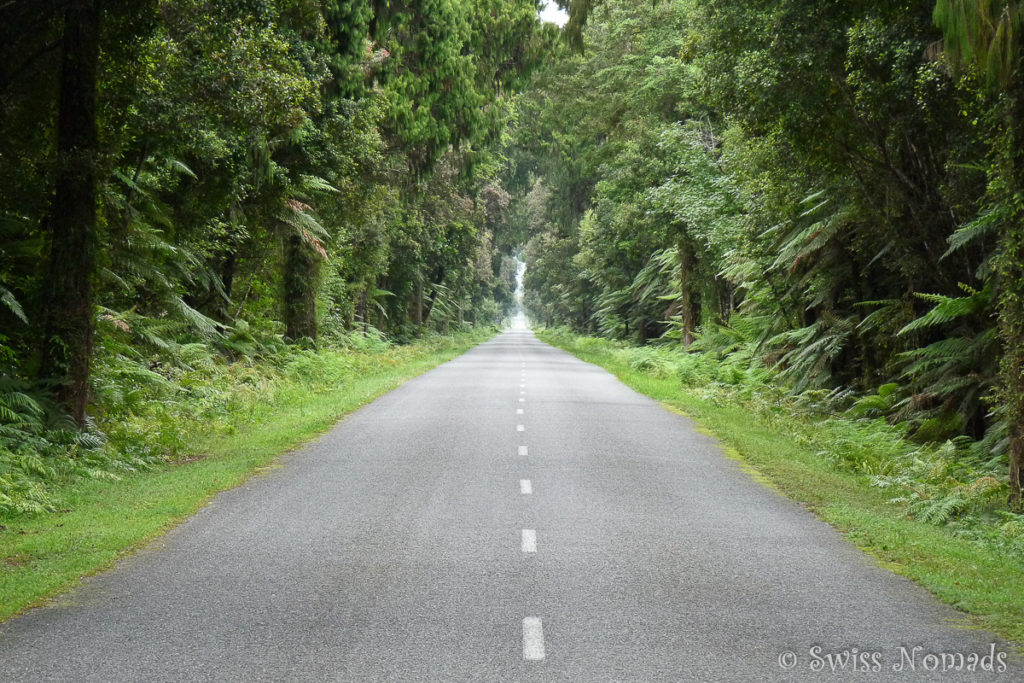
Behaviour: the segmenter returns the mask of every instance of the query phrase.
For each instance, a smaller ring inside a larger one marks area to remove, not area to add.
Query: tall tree
[[[56,151],[56,176],[50,216],[50,255],[44,295],[44,331],[40,375],[56,383],[58,399],[67,406],[80,426],[85,424],[94,329],[93,282],[96,243],[98,135],[96,113],[102,7],[102,0],[83,0],[69,5],[64,12]]]
[[[990,195],[994,211],[1000,220],[1001,237],[997,258],[999,323],[1003,347],[999,396],[1009,428],[1009,469],[1011,506],[1018,511],[1024,510],[1024,33],[1024,3],[1004,0],[938,0],[933,17],[945,34],[947,54],[956,66],[961,63],[976,64],[985,75],[990,86],[1003,94],[1001,106],[1002,135],[993,141],[994,165],[991,171]]]

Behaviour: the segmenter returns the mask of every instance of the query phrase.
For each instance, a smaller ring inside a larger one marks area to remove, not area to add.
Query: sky
[[[568,16],[566,12],[558,8],[554,1],[549,1],[539,14],[542,21],[546,21],[554,23],[561,27],[568,21]]]

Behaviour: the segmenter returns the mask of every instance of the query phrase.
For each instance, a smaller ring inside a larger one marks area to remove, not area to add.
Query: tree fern
[[[769,346],[781,348],[784,352],[777,364],[783,376],[791,381],[794,392],[799,392],[812,387],[825,387],[832,381],[832,364],[843,350],[854,333],[857,321],[855,317],[838,318],[831,315],[823,315],[818,321],[805,327],[780,333],[768,341]]]
[[[115,213],[125,218],[120,230],[114,232],[101,273],[107,282],[118,287],[125,302],[130,304],[133,309],[142,303],[149,313],[138,315],[137,322],[167,317],[180,321],[208,340],[220,336],[223,325],[200,312],[186,301],[186,292],[194,296],[197,290],[211,292],[222,298],[226,298],[220,279],[212,273],[206,264],[183,245],[173,243],[168,239],[166,230],[173,228],[170,209],[159,197],[163,182],[162,169],[171,168],[176,172],[194,175],[189,168],[177,160],[148,158],[135,175],[115,174],[118,182],[108,185],[104,194],[107,204]],[[152,323],[135,326],[139,335],[155,346],[166,349],[170,347]],[[117,315],[108,309],[106,315]]]
[[[949,247],[942,257],[945,259],[957,251],[974,242],[990,237],[995,238],[1001,225],[1009,218],[1004,206],[999,205],[988,210],[978,216],[974,219],[959,227],[948,239]],[[985,274],[979,274],[984,280]]]
[[[917,293],[918,298],[936,304],[922,316],[903,327],[898,334],[902,335],[911,332],[946,324],[961,318],[990,311],[992,293],[990,284],[981,290],[974,290],[966,285],[961,285],[969,294],[964,297],[953,297],[937,294],[929,294]]]
[[[945,32],[946,54],[955,67],[975,62],[992,82],[1006,83],[1015,67],[1018,54],[1018,33],[1024,25],[1024,13],[1020,2],[1009,0],[937,0],[933,16],[934,22]]]

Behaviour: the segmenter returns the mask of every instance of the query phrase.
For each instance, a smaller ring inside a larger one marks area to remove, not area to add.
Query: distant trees
[[[493,152],[510,113],[509,96],[552,51],[553,31],[540,27],[533,0],[378,2],[374,0],[135,0],[113,3],[102,0],[13,0],[0,5],[0,380],[38,378],[81,426],[87,421],[91,358],[108,352],[108,335],[130,334],[139,348],[166,351],[190,339],[224,345],[237,326],[312,344],[323,334],[376,327],[401,339],[473,320],[493,322],[511,299],[494,244],[506,218],[486,212],[481,192],[496,185],[501,161]],[[500,240],[506,257],[517,246]]]
[[[605,0],[574,3],[583,51],[562,56],[521,99],[515,156],[524,173],[509,178],[532,207],[526,298],[535,319],[640,342],[664,338],[716,353],[742,352],[777,368],[794,391],[881,392],[886,414],[920,440],[951,439],[978,458],[1009,458],[1011,502],[1019,508],[1024,428],[1024,255],[1020,235],[1021,142],[1020,3],[941,0],[937,3],[687,0],[644,3]]]

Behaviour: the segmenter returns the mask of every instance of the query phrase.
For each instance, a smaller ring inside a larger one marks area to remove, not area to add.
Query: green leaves
[[[7,307],[7,309],[23,322],[28,324],[28,320],[20,304],[11,292],[6,288],[0,285],[0,303]]]
[[[1024,6],[1015,0],[937,0],[933,16],[935,23],[943,30],[946,44],[946,54],[955,67],[965,64],[977,64],[981,72],[986,74],[990,83],[1005,86],[1016,71],[1019,54],[1019,32],[1024,24]]]
[[[992,139],[1017,150],[998,120],[1007,110],[970,75],[952,79],[947,66],[933,59],[937,34],[928,7],[895,3],[821,3],[808,0],[633,3],[607,0],[586,21],[584,53],[560,55],[520,104],[519,145],[510,152],[521,188],[532,186],[526,298],[535,319],[640,342],[685,336],[687,308],[696,306],[701,324],[693,350],[713,350],[774,366],[788,391],[868,395],[873,413],[902,422],[923,439],[964,433],[997,445],[1001,418],[989,402],[999,355],[994,311],[1017,251],[999,248],[999,239],[1022,195],[1001,203],[987,200],[1011,186],[993,180]],[[983,18],[999,51],[1017,30],[1017,2],[987,2]],[[757,322],[750,334],[735,335],[731,321]]]
[[[899,331],[900,335],[948,323],[969,316],[991,310],[992,289],[990,284],[980,291],[973,290],[965,285],[961,285],[969,294],[964,297],[951,297],[935,294],[917,294],[918,298],[935,304],[927,313],[905,326]]]

